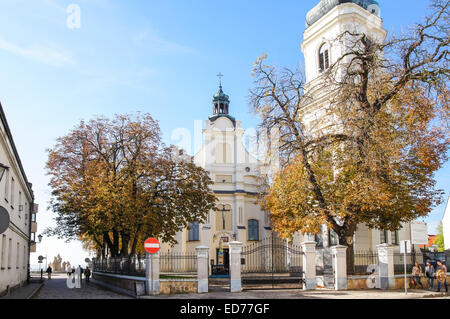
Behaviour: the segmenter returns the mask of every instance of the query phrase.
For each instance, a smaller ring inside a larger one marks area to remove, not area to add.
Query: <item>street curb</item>
[[[33,291],[32,292],[26,299],[28,300],[33,298],[36,294],[37,296],[37,294],[44,285],[44,283],[40,283],[39,287],[38,287]]]
[[[130,291],[111,285],[92,278],[91,277],[90,283],[95,285],[103,289],[106,289],[116,293],[131,297],[137,299],[135,294],[134,294]]]
[[[429,299],[434,298],[438,298],[443,297],[450,296],[450,294],[448,293],[434,293],[436,294],[424,295],[423,298],[427,298]]]

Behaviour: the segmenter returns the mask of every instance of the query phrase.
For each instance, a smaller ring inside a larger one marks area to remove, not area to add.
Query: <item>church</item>
[[[210,259],[216,264],[227,264],[228,253],[227,242],[238,241],[245,245],[261,241],[272,234],[270,214],[262,210],[257,202],[261,176],[264,165],[249,153],[243,142],[244,130],[241,123],[231,115],[230,98],[224,93],[221,83],[218,91],[212,98],[212,114],[206,121],[203,133],[204,145],[194,158],[195,163],[210,172],[210,176],[214,182],[213,189],[218,199],[218,210],[210,212],[205,224],[194,223],[176,235],[177,245],[172,248],[163,246],[162,251],[193,252],[197,246],[208,246]],[[383,26],[379,4],[373,0],[321,0],[318,5],[311,9],[306,16],[306,27],[301,48],[305,58],[306,89],[314,97],[313,101],[307,108],[309,125],[314,128],[314,121],[319,121],[324,114],[323,110],[327,102],[327,92],[313,90],[321,80],[321,75],[345,52],[345,48],[336,43],[335,38],[346,30],[364,32],[368,37],[383,42],[388,34]],[[354,251],[376,251],[378,244],[398,245],[403,240],[410,240],[411,236],[410,224],[405,224],[402,230],[395,232],[372,229],[360,224],[354,237]],[[329,248],[338,244],[335,234],[324,225],[321,233],[315,236],[319,259],[318,264],[331,264]],[[294,244],[299,244],[307,239],[301,234],[294,234]]]
[[[212,115],[206,120],[203,132],[203,146],[194,157],[195,164],[203,168],[210,173],[210,178],[214,181],[213,190],[218,200],[217,205],[218,210],[209,212],[206,223],[202,224],[196,223],[191,224],[188,228],[178,233],[175,237],[178,243],[174,247],[162,246],[162,251],[168,251],[188,253],[193,252],[197,246],[210,246],[209,257],[216,264],[228,264],[228,243],[232,241],[240,241],[245,245],[249,243],[259,242],[271,233],[269,214],[262,210],[257,201],[259,192],[262,163],[251,154],[244,146],[244,129],[241,122],[234,118],[230,113],[230,98],[223,90],[222,84],[220,84],[218,91],[212,98]]]

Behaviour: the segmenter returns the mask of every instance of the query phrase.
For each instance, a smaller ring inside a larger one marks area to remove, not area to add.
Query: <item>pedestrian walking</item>
[[[423,284],[421,283],[422,269],[418,262],[416,262],[415,265],[412,270],[412,274],[414,285],[413,283],[413,288],[416,289],[418,283],[424,290]]]
[[[47,275],[48,275],[48,279],[51,280],[52,271],[52,267],[50,266],[49,266],[46,271]]]
[[[443,263],[442,261],[438,261],[437,273],[436,274],[437,279],[438,283],[438,290],[436,291],[440,292],[442,284],[443,285],[444,285],[446,292],[448,292],[447,277],[447,268]]]
[[[86,267],[85,271],[84,272],[86,279],[86,283],[89,283],[90,281],[91,272],[89,268],[90,267]]]
[[[425,273],[427,280],[429,288],[430,289],[434,289],[434,280],[436,275],[435,272],[434,266],[428,261],[425,269]]]

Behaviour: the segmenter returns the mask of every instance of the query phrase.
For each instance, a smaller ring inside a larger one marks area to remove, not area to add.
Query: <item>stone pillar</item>
[[[153,254],[146,253],[146,291],[148,296],[155,295],[159,295],[160,291],[160,278],[159,280],[160,272],[159,270],[160,266],[160,262],[159,253]]]
[[[303,286],[303,290],[315,290],[317,285],[316,280],[316,242],[312,241],[307,241],[302,243],[303,259],[303,277],[304,281]]]
[[[198,293],[206,293],[208,292],[208,288],[209,282],[208,284],[209,270],[209,247],[205,246],[198,246],[200,247],[196,247],[197,257],[197,267],[198,289]]]
[[[241,271],[241,261],[242,243],[240,242],[234,241],[229,243],[230,265],[230,292],[242,292]]]
[[[386,290],[395,288],[395,283],[394,260],[394,251],[395,247],[388,244],[382,244],[377,246],[378,251],[379,267],[379,279],[380,289],[386,289]]]
[[[335,284],[335,290],[347,290],[348,286],[347,277],[347,246],[335,246],[331,248],[333,255],[334,278]]]

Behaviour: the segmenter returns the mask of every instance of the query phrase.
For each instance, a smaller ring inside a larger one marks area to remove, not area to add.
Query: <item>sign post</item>
[[[154,294],[155,288],[155,284],[154,286],[155,281],[159,281],[159,271],[157,272],[158,274],[158,278],[153,278],[155,277],[154,266],[153,264],[154,260],[154,254],[158,253],[158,252],[160,248],[160,244],[158,240],[154,238],[149,238],[145,241],[144,246],[144,248],[148,254],[147,257],[147,263],[146,278],[148,295],[150,295]]]
[[[400,252],[404,254],[404,274],[405,290],[405,294],[409,293],[408,292],[407,283],[407,270],[406,255],[407,253],[411,253],[411,243],[409,240],[405,240],[400,243]]]

